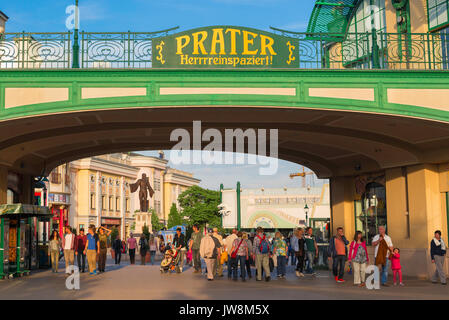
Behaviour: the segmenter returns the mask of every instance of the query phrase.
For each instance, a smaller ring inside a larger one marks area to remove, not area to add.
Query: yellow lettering
[[[180,55],[183,54],[182,49],[186,47],[189,43],[190,41],[190,37],[186,35],[184,36],[176,37],[177,45],[177,50],[176,54]],[[185,42],[182,41],[185,40]]]
[[[267,48],[271,55],[277,55],[273,48],[274,43],[274,39],[270,37],[264,35],[260,35],[261,41],[261,49],[260,53],[261,55],[265,55],[267,54],[266,52]]]
[[[243,30],[245,31],[242,31],[243,37],[243,50],[242,55],[256,55],[258,51],[258,49],[254,50],[249,50],[249,45],[254,45],[254,40],[258,35],[255,33],[247,31]],[[248,37],[250,36],[254,37],[252,39],[251,39]]]
[[[194,40],[193,45],[193,50],[192,54],[199,54],[199,50],[201,50],[201,54],[206,55],[207,55],[207,52],[204,46],[204,41],[206,40],[207,36],[207,31],[200,31],[198,32],[192,33],[193,39]],[[201,34],[201,39],[199,39],[199,37]]]
[[[218,29],[213,29],[213,33],[212,37],[210,54],[212,55],[216,55],[216,47],[218,43],[220,45],[220,49],[219,53],[220,55],[224,55],[225,53],[225,42],[222,28],[216,28]]]
[[[236,49],[236,36],[237,32],[239,35],[241,32],[240,30],[236,29],[228,28],[225,32],[226,35],[229,31],[231,35],[231,48],[230,55],[235,55],[237,54]]]

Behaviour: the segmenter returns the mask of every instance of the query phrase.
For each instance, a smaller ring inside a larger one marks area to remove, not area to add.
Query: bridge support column
[[[8,178],[8,171],[6,167],[0,166],[0,204],[6,204],[7,200],[7,196]]]
[[[330,192],[331,214],[331,227],[332,235],[335,235],[338,227],[343,227],[345,235],[349,238],[351,238],[355,232],[354,209],[354,196],[355,190],[353,177],[338,177],[330,179]]]
[[[441,230],[443,239],[447,242],[448,238],[445,193],[440,191],[440,174],[438,165],[424,164],[420,165],[407,167],[406,172],[399,176],[399,171],[395,169],[387,170],[387,210],[388,232],[392,239],[394,246],[401,249],[401,260],[406,269],[404,273],[410,275],[415,275],[421,278],[428,278],[435,271],[430,259],[430,243],[436,230]]]
[[[32,186],[33,188],[32,181],[33,177],[30,175],[24,174],[22,177],[22,181],[21,190],[19,198],[19,202],[25,204],[33,204],[33,198],[34,196]]]

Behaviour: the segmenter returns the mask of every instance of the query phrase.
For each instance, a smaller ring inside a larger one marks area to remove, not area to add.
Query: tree
[[[182,210],[182,215],[188,218],[185,222],[188,226],[192,226],[193,224],[197,224],[201,226],[208,224],[209,227],[218,227],[222,232],[221,221],[218,206],[220,203],[220,195],[219,191],[204,189],[198,186],[192,186],[178,196],[178,201]]]
[[[145,239],[149,239],[150,235],[149,227],[146,224],[146,222],[142,228],[142,234],[147,238]]]
[[[173,226],[181,225],[183,222],[180,214],[178,211],[175,203],[173,203],[170,209],[170,212],[168,218],[167,227],[170,228],[175,227]]]
[[[161,223],[157,214],[154,209],[150,209],[149,211],[151,214],[151,222],[153,231],[155,231],[157,232],[163,229],[164,225],[165,224]]]

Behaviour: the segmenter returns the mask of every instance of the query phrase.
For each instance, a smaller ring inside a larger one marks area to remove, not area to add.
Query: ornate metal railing
[[[38,68],[46,69],[53,68],[71,68],[71,56],[72,43],[71,38],[72,32],[58,33],[31,33],[23,32],[21,33],[8,33],[0,34],[0,69],[9,68],[31,69]]]
[[[58,33],[8,33],[0,34],[0,69],[64,69],[79,65],[80,68],[152,68],[152,39],[168,34],[178,28],[173,28],[161,31],[144,33],[140,32],[105,33],[81,32],[78,39],[72,32]],[[300,68],[309,69],[321,69],[325,68],[338,69],[348,68],[375,69],[415,69],[436,70],[449,69],[449,34],[443,33],[409,34],[381,33],[347,34],[342,42],[332,42],[328,39],[341,39],[341,35],[299,33],[273,28],[274,32],[295,39],[299,49],[298,59]],[[73,63],[79,57],[79,64]]]

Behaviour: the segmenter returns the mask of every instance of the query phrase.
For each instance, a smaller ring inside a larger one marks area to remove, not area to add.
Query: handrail
[[[295,32],[269,26],[271,30],[291,39],[299,49],[299,69],[336,69],[353,68],[376,69],[392,69],[449,70],[449,33],[386,33],[382,32],[338,34]],[[176,27],[152,32],[81,32],[76,40],[72,31],[60,32],[17,32],[0,34],[0,69],[71,69],[75,59],[79,59],[79,68],[152,68],[153,39],[167,35],[180,27]],[[75,40],[79,45],[75,46]]]

